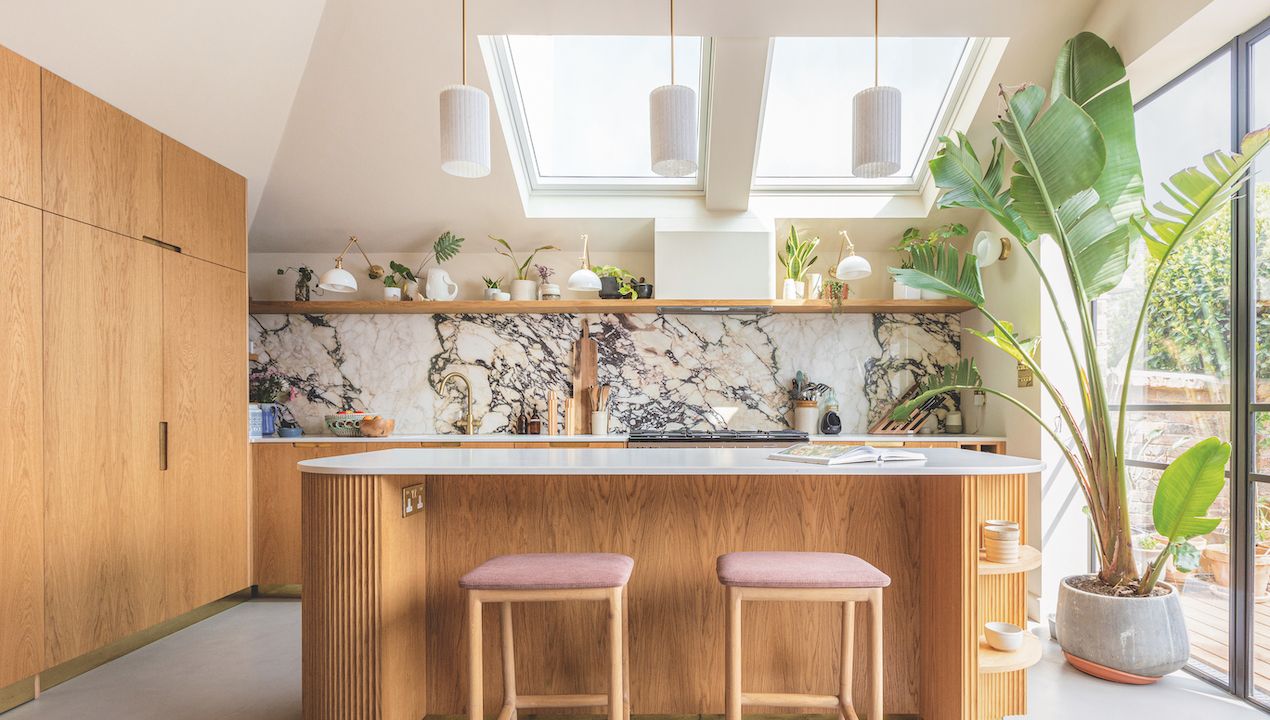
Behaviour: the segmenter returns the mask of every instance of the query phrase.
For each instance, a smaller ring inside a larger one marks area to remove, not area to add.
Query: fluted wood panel
[[[977,582],[976,477],[936,477],[922,484],[920,526],[920,568],[922,603],[918,620],[922,629],[919,653],[907,661],[919,666],[922,676],[920,714],[926,720],[964,720],[974,717],[978,692],[976,610]]]
[[[923,509],[942,514],[944,507],[918,503],[918,485],[949,478],[789,477],[482,477],[429,477],[426,492],[428,527],[428,655],[429,711],[435,714],[465,713],[466,684],[464,619],[467,613],[457,581],[462,574],[493,555],[517,552],[603,551],[629,553],[637,562],[629,587],[631,702],[635,714],[723,713],[725,594],[714,575],[717,555],[736,550],[813,550],[850,552],[890,573],[894,583],[885,591],[886,709],[894,713],[917,713],[920,681],[915,660],[919,651],[918,528],[924,524]],[[746,606],[744,684],[750,692],[836,693],[841,610],[827,603],[757,603]],[[604,610],[598,603],[541,604],[515,606],[518,687],[522,693],[585,693],[606,685]],[[486,713],[494,713],[501,698],[502,670],[492,661],[485,666]],[[487,613],[484,634],[487,658],[498,657],[497,613]],[[857,660],[857,688],[867,688],[867,665]]]
[[[304,548],[302,612],[303,716],[308,720],[417,720],[426,714],[424,673],[422,547],[423,516],[400,517],[400,489],[410,481],[399,477],[304,475],[302,491],[302,528]]]
[[[979,576],[978,581],[978,608],[976,628],[981,628],[985,622],[996,621],[1012,623],[1026,628],[1027,620],[1026,610],[1027,596],[1026,572],[1007,575]],[[1004,519],[1019,522],[1021,538],[1027,538],[1027,492],[1025,475],[980,477],[978,497],[978,522],[989,519]],[[997,720],[1005,715],[1026,715],[1026,702],[1027,678],[1025,669],[1006,673],[979,675],[979,704],[977,717],[983,720]]]

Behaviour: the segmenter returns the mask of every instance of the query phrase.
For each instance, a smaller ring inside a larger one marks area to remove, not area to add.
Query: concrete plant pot
[[[1103,679],[1136,684],[1149,683],[1183,667],[1189,658],[1189,642],[1179,594],[1173,586],[1162,582],[1157,585],[1168,590],[1168,594],[1151,597],[1112,597],[1088,592],[1072,586],[1069,581],[1087,576],[1071,576],[1061,581],[1057,614],[1057,641],[1072,665],[1087,673]]]

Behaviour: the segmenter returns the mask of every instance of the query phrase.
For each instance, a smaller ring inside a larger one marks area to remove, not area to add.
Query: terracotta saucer
[[[1118,683],[1136,685],[1149,685],[1158,681],[1161,677],[1142,676],[1106,667],[1091,661],[1074,656],[1064,651],[1064,655],[1068,663],[1080,671],[1097,678]]]

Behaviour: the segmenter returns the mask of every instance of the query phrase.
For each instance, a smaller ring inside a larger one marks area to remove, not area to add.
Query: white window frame
[[[703,195],[705,190],[704,177],[708,154],[708,139],[711,71],[713,54],[711,38],[702,36],[701,75],[699,85],[699,144],[698,173],[692,178],[634,177],[544,176],[540,174],[507,36],[499,35],[486,37],[492,60],[492,82],[496,101],[509,119],[508,138],[513,162],[520,165],[519,170],[527,182],[529,192],[534,195]]]
[[[979,73],[989,47],[989,38],[973,38],[968,39],[931,128],[925,140],[914,175],[864,180],[852,177],[768,177],[754,176],[750,192],[754,196],[810,195],[897,196],[922,196],[930,179],[929,160],[933,155],[940,136],[952,134],[954,121],[966,102],[979,103],[983,98],[968,98],[968,90]],[[764,82],[763,110],[759,118],[764,118],[770,81],[771,61],[774,56],[776,38],[772,38],[769,47],[767,75]],[[759,147],[755,154],[755,167],[761,145],[763,129],[760,119]]]

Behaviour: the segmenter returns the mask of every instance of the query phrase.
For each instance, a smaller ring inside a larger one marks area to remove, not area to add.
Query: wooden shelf
[[[1042,558],[1040,550],[1023,544],[1020,548],[1019,561],[1012,563],[996,563],[987,561],[984,552],[980,549],[978,566],[980,575],[1002,575],[1026,572],[1040,567]]]
[[[664,300],[660,299],[620,300],[589,300],[580,300],[498,302],[487,300],[465,301],[314,301],[306,302],[284,301],[251,301],[248,311],[253,314],[508,314],[657,313],[661,307],[671,312],[699,310],[703,308],[736,308],[739,312],[760,308],[775,313],[941,313],[959,313],[972,309],[973,305],[957,299],[929,300],[850,299],[843,301],[836,309],[829,300]]]
[[[979,673],[984,674],[990,674],[1010,672],[1026,669],[1038,663],[1042,656],[1043,647],[1040,640],[1033,634],[1024,631],[1022,647],[1018,650],[1013,652],[1004,652],[993,649],[987,643],[982,635],[979,639]]]

